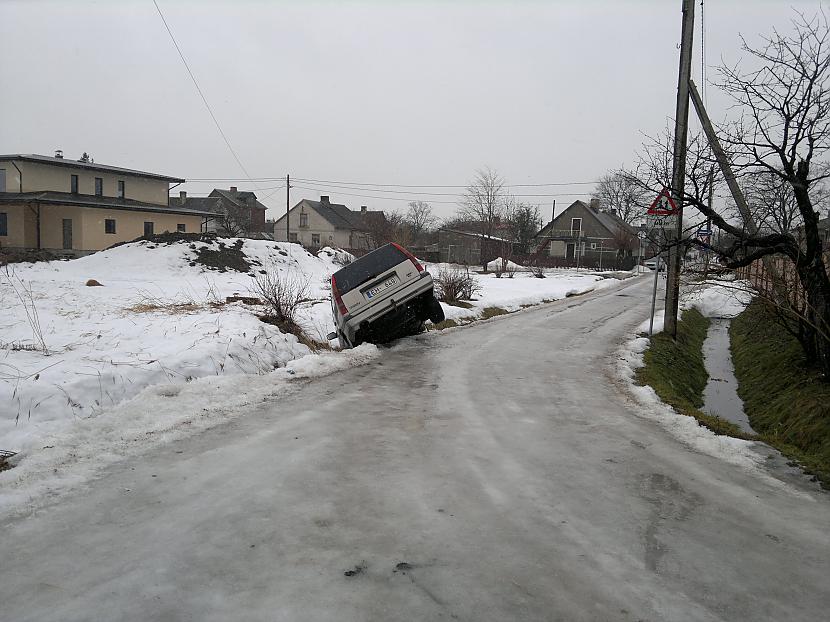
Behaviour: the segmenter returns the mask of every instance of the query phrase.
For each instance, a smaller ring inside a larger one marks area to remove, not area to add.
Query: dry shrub
[[[441,268],[437,276],[434,280],[436,292],[438,299],[447,303],[455,303],[461,300],[472,300],[481,290],[480,286],[476,278],[469,273],[469,268],[465,271],[455,268]]]
[[[309,284],[308,280],[293,274],[286,275],[280,274],[276,268],[272,266],[254,278],[254,293],[264,301],[267,311],[262,319],[279,327],[284,332],[289,332],[299,337],[303,332],[296,321],[297,311],[302,303],[308,299]]]

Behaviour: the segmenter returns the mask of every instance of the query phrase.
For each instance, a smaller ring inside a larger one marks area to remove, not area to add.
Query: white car
[[[644,262],[644,266],[652,270],[665,271],[666,269],[666,263],[662,258],[658,256],[648,260]]]
[[[334,273],[331,278],[331,300],[333,317],[337,332],[329,335],[330,339],[337,338],[343,348],[354,347],[364,342],[384,343],[403,336],[421,332],[427,319],[436,324],[444,319],[443,309],[434,295],[432,278],[415,256],[398,244],[389,243],[361,257]]]

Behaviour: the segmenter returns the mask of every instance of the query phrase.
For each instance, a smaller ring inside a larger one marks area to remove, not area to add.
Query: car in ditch
[[[444,311],[435,296],[432,277],[414,255],[397,243],[389,243],[374,250],[348,264],[333,274],[331,278],[331,305],[336,332],[329,335],[330,339],[338,339],[342,348],[350,348],[365,342],[374,343],[385,343],[401,337],[422,332],[427,319],[436,324],[444,319]]]

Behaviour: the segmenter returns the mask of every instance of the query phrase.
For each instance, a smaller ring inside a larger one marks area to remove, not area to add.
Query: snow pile
[[[498,271],[502,270],[503,265],[503,261],[504,261],[502,257],[498,257],[492,261],[487,264],[487,271]],[[507,259],[505,266],[506,271],[523,271],[527,270],[527,268]]]
[[[257,319],[263,307],[249,307],[241,303],[223,304],[227,295],[252,295],[255,276],[267,268],[308,281],[309,301],[301,314],[312,336],[322,340],[332,327],[325,283],[343,258],[329,248],[316,257],[294,245],[264,241],[233,240],[162,243],[136,242],[74,260],[9,266],[0,281],[2,338],[0,360],[0,448],[19,452],[43,445],[42,438],[60,428],[57,424],[93,418],[136,396],[149,386],[177,387],[208,376],[265,374],[311,352],[295,337]],[[249,264],[249,272],[209,269],[196,260],[204,252],[239,256]],[[99,281],[103,287],[85,286],[89,278]],[[240,252],[229,252],[237,244]]]
[[[705,317],[732,318],[741,313],[752,300],[753,293],[749,282],[740,280],[708,280],[703,282],[692,285],[683,293],[681,303],[683,308],[696,307]]]

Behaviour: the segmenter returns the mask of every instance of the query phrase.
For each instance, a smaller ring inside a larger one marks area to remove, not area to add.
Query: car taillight
[[[332,295],[334,299],[340,313],[344,316],[348,314],[348,310],[343,302],[342,297],[338,289],[336,283],[336,279],[332,275],[331,280]]]
[[[414,265],[417,268],[418,272],[423,272],[424,268],[413,254],[398,244],[393,242],[392,245],[405,254],[407,257]]]

